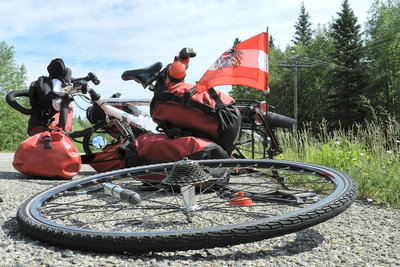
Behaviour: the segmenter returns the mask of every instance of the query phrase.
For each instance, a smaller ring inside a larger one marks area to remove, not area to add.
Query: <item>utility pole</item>
[[[287,64],[282,64],[279,66],[284,67],[291,69],[293,69],[294,77],[294,116],[295,122],[294,129],[296,133],[297,131],[297,123],[298,119],[297,110],[298,103],[297,90],[297,72],[299,68],[309,68],[313,66],[311,65],[299,65],[299,61],[304,57],[300,55],[296,55],[291,57],[285,62]]]

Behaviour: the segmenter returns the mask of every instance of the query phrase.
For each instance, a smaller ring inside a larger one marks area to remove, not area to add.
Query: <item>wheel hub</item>
[[[192,185],[197,184],[209,180],[213,177],[204,171],[201,167],[198,162],[186,159],[177,162],[174,166],[170,174],[165,178],[161,181],[165,184],[172,185]]]

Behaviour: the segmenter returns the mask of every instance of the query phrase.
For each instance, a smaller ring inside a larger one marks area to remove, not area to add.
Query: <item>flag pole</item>
[[[266,30],[266,38],[267,38],[266,42],[267,60],[267,64],[266,68],[268,72],[267,71],[266,82],[266,87],[264,91],[265,99],[267,103],[267,94],[269,94],[269,84],[268,86],[269,80],[268,66],[269,62],[268,58],[269,50],[268,52],[269,44],[269,29],[267,25]]]

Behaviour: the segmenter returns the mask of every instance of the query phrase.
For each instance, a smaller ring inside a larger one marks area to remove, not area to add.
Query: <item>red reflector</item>
[[[244,192],[238,192],[236,197],[230,199],[231,203],[231,205],[242,206],[252,206],[252,200],[250,198],[246,197],[244,197]]]
[[[263,102],[260,102],[260,109],[264,112],[268,111],[267,110],[267,103],[265,101],[261,101]]]

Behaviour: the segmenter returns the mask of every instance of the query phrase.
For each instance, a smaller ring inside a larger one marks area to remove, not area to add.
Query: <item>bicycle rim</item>
[[[60,246],[78,249],[102,251],[129,251],[133,252],[168,251],[208,248],[238,244],[270,238],[294,232],[328,220],[346,209],[354,201],[356,194],[356,186],[352,179],[342,172],[326,167],[302,163],[270,160],[231,160],[218,160],[198,161],[202,173],[200,178],[188,178],[190,174],[177,179],[171,178],[175,164],[171,163],[132,168],[100,174],[61,185],[43,192],[26,201],[19,209],[17,217],[21,231],[35,238]],[[131,204],[125,202],[111,193],[109,184],[137,193],[140,199]],[[108,189],[103,188],[107,182]]]

